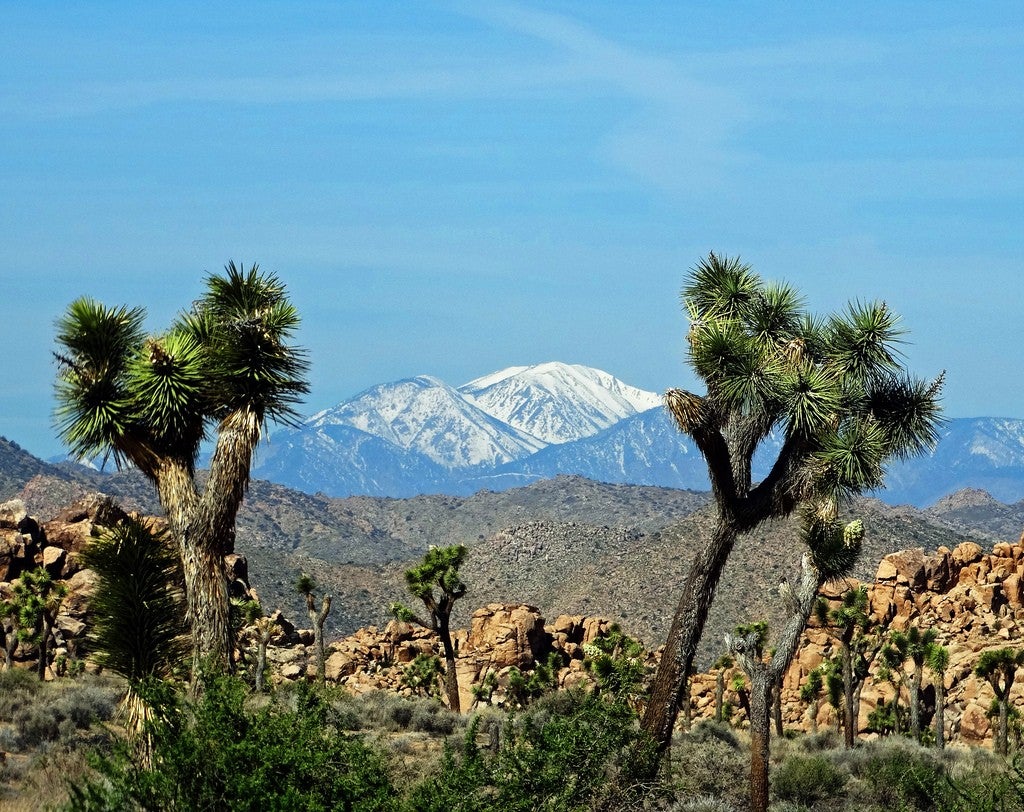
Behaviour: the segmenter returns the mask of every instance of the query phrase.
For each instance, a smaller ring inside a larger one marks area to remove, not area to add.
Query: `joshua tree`
[[[712,667],[716,672],[716,683],[714,713],[714,719],[717,723],[727,721],[724,706],[725,682],[725,675],[728,670],[734,667],[734,660],[729,654],[722,654],[715,662]]]
[[[935,742],[937,748],[944,749],[945,743],[944,709],[945,701],[945,676],[949,663],[950,652],[948,648],[933,642],[927,651],[927,666],[932,673],[935,690],[936,709],[935,714]]]
[[[880,648],[878,641],[868,633],[871,628],[871,622],[867,610],[867,587],[862,585],[844,592],[840,606],[830,610],[827,601],[821,599],[815,604],[814,611],[820,624],[831,631],[840,644],[840,674],[843,697],[843,709],[844,743],[847,748],[853,748],[858,728],[858,711],[860,690],[867,675],[869,667]]]
[[[896,347],[901,335],[897,316],[883,303],[851,304],[846,312],[821,321],[807,313],[793,288],[765,283],[739,260],[710,255],[690,274],[682,295],[690,320],[688,339],[689,364],[707,387],[704,396],[676,389],[666,392],[666,405],[682,432],[690,436],[706,461],[718,518],[710,538],[696,553],[672,622],[642,725],[663,753],[670,740],[684,679],[697,647],[720,576],[737,537],[770,519],[785,517],[806,501],[832,500],[882,486],[885,461],[915,454],[936,442],[942,376],[930,383],[907,376]],[[771,436],[778,437],[782,444],[768,474],[759,483],[753,479],[752,460],[756,449]],[[640,773],[657,771],[657,760],[649,760]]]
[[[254,684],[255,693],[262,693],[265,686],[265,678],[267,666],[267,648],[278,628],[274,619],[265,615],[262,605],[256,600],[246,600],[238,604],[245,624],[251,627],[256,645],[256,661],[253,668]]]
[[[995,749],[998,754],[1006,755],[1008,751],[1009,707],[1009,695],[1014,683],[1017,669],[1024,664],[1024,649],[1015,649],[1007,647],[983,652],[974,669],[976,675],[987,680],[993,689],[998,707],[998,726]]]
[[[193,638],[193,673],[204,660],[213,669],[229,670],[233,643],[223,557],[233,550],[236,515],[249,482],[251,459],[267,420],[294,421],[294,406],[307,390],[305,353],[287,343],[299,321],[279,279],[252,266],[248,271],[229,262],[224,274],[208,276],[204,295],[163,334],[145,335],[143,308],[107,307],[87,297],[74,301],[58,323],[57,413],[60,435],[77,457],[112,456],[117,464],[131,463],[154,483],[177,545],[185,581],[187,615]],[[216,440],[205,488],[199,490],[194,472],[200,444],[213,428]]]
[[[910,627],[907,632],[895,631],[890,634],[889,640],[880,652],[883,664],[894,673],[907,688],[909,700],[909,718],[911,735],[916,740],[921,740],[920,697],[924,668],[931,649],[935,644],[937,634],[933,628],[922,632],[916,627]],[[904,668],[909,661],[912,667],[909,672]],[[896,696],[898,700],[898,686]]]
[[[846,576],[853,567],[860,552],[864,531],[862,522],[858,520],[844,526],[836,519],[834,505],[825,505],[814,511],[808,510],[805,516],[803,539],[807,549],[802,558],[802,579],[796,590],[784,583],[780,592],[786,603],[789,616],[779,634],[776,647],[766,656],[765,647],[768,637],[768,625],[762,622],[736,628],[734,635],[727,635],[726,643],[751,681],[749,715],[751,744],[751,809],[755,812],[764,812],[768,809],[771,699],[773,689],[776,693],[798,647],[800,638],[815,606],[817,594],[824,584]]]
[[[298,592],[304,596],[308,615],[313,626],[314,638],[314,644],[317,660],[317,679],[322,685],[326,679],[326,656],[323,629],[332,604],[332,596],[328,595],[323,598],[320,608],[317,610],[315,593],[316,585],[313,579],[307,574],[301,574],[297,581],[296,587]]]
[[[82,553],[82,563],[96,573],[99,581],[88,604],[94,620],[89,638],[97,664],[126,679],[127,690],[121,706],[126,718],[125,726],[138,740],[145,760],[150,759],[149,743],[143,733],[153,711],[137,690],[149,678],[165,679],[171,676],[189,649],[183,597],[180,588],[180,562],[166,534],[136,519],[129,518],[104,532],[85,547]]]
[[[14,582],[12,602],[18,613],[18,638],[22,641],[36,646],[38,651],[37,673],[39,680],[44,681],[48,664],[48,654],[49,642],[59,609],[68,591],[66,585],[54,581],[46,570],[40,567],[26,572]]]
[[[456,653],[450,633],[450,618],[454,603],[466,594],[467,588],[459,573],[467,555],[467,548],[461,545],[442,547],[434,547],[428,550],[421,564],[405,572],[405,579],[410,593],[424,604],[427,614],[427,618],[422,618],[410,608],[396,601],[389,607],[392,614],[401,621],[412,622],[434,631],[441,641],[445,662],[445,689],[450,708],[459,713],[461,707],[456,667]],[[435,596],[434,591],[436,586],[441,594]]]

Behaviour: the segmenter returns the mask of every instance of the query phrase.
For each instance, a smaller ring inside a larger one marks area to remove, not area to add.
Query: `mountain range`
[[[429,375],[377,385],[332,408],[317,413],[294,428],[278,428],[259,449],[253,475],[296,489],[336,497],[356,495],[403,497],[432,493],[467,495],[483,489],[498,491],[561,475],[575,475],[602,482],[703,490],[709,487],[704,461],[690,440],[680,433],[662,406],[660,395],[628,385],[606,372],[583,366],[553,362],[508,368],[455,387]],[[930,453],[889,465],[885,488],[874,495],[888,503],[923,507],[963,488],[984,489],[997,499],[1010,503],[1024,497],[1024,420],[982,417],[952,419],[943,427],[938,445]],[[755,459],[755,476],[765,474],[779,444],[769,439]]]

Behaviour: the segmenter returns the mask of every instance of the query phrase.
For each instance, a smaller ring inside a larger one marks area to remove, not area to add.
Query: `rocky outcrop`
[[[10,598],[16,581],[26,572],[42,566],[53,579],[69,589],[58,612],[49,647],[52,661],[46,675],[50,679],[75,660],[87,663],[89,618],[89,597],[97,585],[97,576],[83,566],[80,555],[86,544],[105,528],[112,527],[129,516],[109,496],[92,492],[42,523],[28,514],[21,499],[0,504],[0,599]],[[243,556],[233,555],[225,560],[225,569],[233,594],[248,595],[247,565]],[[29,667],[35,664],[36,647],[19,644],[14,651],[15,666]],[[6,640],[16,632],[11,617],[0,618],[0,627]],[[166,525],[160,518],[145,517],[154,527],[161,528]]]
[[[946,701],[945,720],[948,739],[976,745],[990,741],[991,729],[987,714],[993,698],[991,688],[972,671],[983,650],[1024,646],[1024,537],[1017,544],[997,543],[989,553],[976,543],[967,541],[951,549],[943,546],[930,554],[919,548],[889,554],[880,562],[873,582],[867,585],[871,619],[881,632],[916,627],[936,630],[939,643],[949,648],[950,660],[945,677]],[[811,623],[785,680],[783,693],[785,722],[795,727],[807,727],[806,709],[799,700],[798,692],[808,673],[825,659],[839,653],[835,642],[824,630]],[[868,678],[860,695],[860,733],[865,733],[869,714],[876,706],[893,698],[894,690],[890,683]],[[925,722],[934,712],[934,676],[926,670],[924,684]],[[1024,708],[1024,681],[1019,680],[1011,693],[1012,703]],[[833,722],[832,708],[822,707],[819,723]],[[844,589],[834,589],[826,597],[838,602]]]

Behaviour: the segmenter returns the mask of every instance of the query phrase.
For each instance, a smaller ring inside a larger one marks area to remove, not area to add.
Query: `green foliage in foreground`
[[[154,769],[145,769],[125,750],[96,761],[98,779],[72,789],[67,811],[85,812],[124,810],[270,812],[290,810],[372,812],[396,809],[395,794],[383,755],[334,724],[329,704],[315,690],[302,685],[291,708],[274,703],[255,710],[246,709],[244,685],[237,679],[225,677],[208,680],[201,698],[191,704],[163,683],[150,683],[145,696],[160,712],[152,727]]]
[[[477,749],[478,722],[471,723],[461,749],[447,748],[439,769],[413,791],[406,807],[417,812],[485,812],[492,810],[516,812],[589,810],[607,804],[604,808],[619,809],[629,792],[631,766],[622,756],[642,740],[634,714],[623,702],[610,703],[595,695],[568,691],[545,696],[520,716],[511,716],[503,728],[500,747],[494,753]]]

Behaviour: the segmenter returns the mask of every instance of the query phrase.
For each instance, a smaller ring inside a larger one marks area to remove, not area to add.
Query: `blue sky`
[[[313,362],[309,414],[373,384],[426,373],[456,384],[506,366],[557,360],[596,366],[645,389],[695,385],[683,362],[684,321],[677,296],[686,270],[709,250],[740,255],[767,278],[787,280],[805,293],[810,308],[825,313],[852,299],[883,299],[904,316],[911,367],[923,376],[949,371],[945,402],[949,416],[1024,416],[1021,313],[1024,291],[1024,11],[1022,3],[474,3],[18,3],[0,0],[0,253],[5,295],[0,298],[0,433],[43,457],[61,452],[52,428],[53,324],[69,301],[85,293],[108,303],[146,304],[155,332],[199,294],[204,276],[232,259],[272,269],[284,279],[305,318],[300,336]]]

